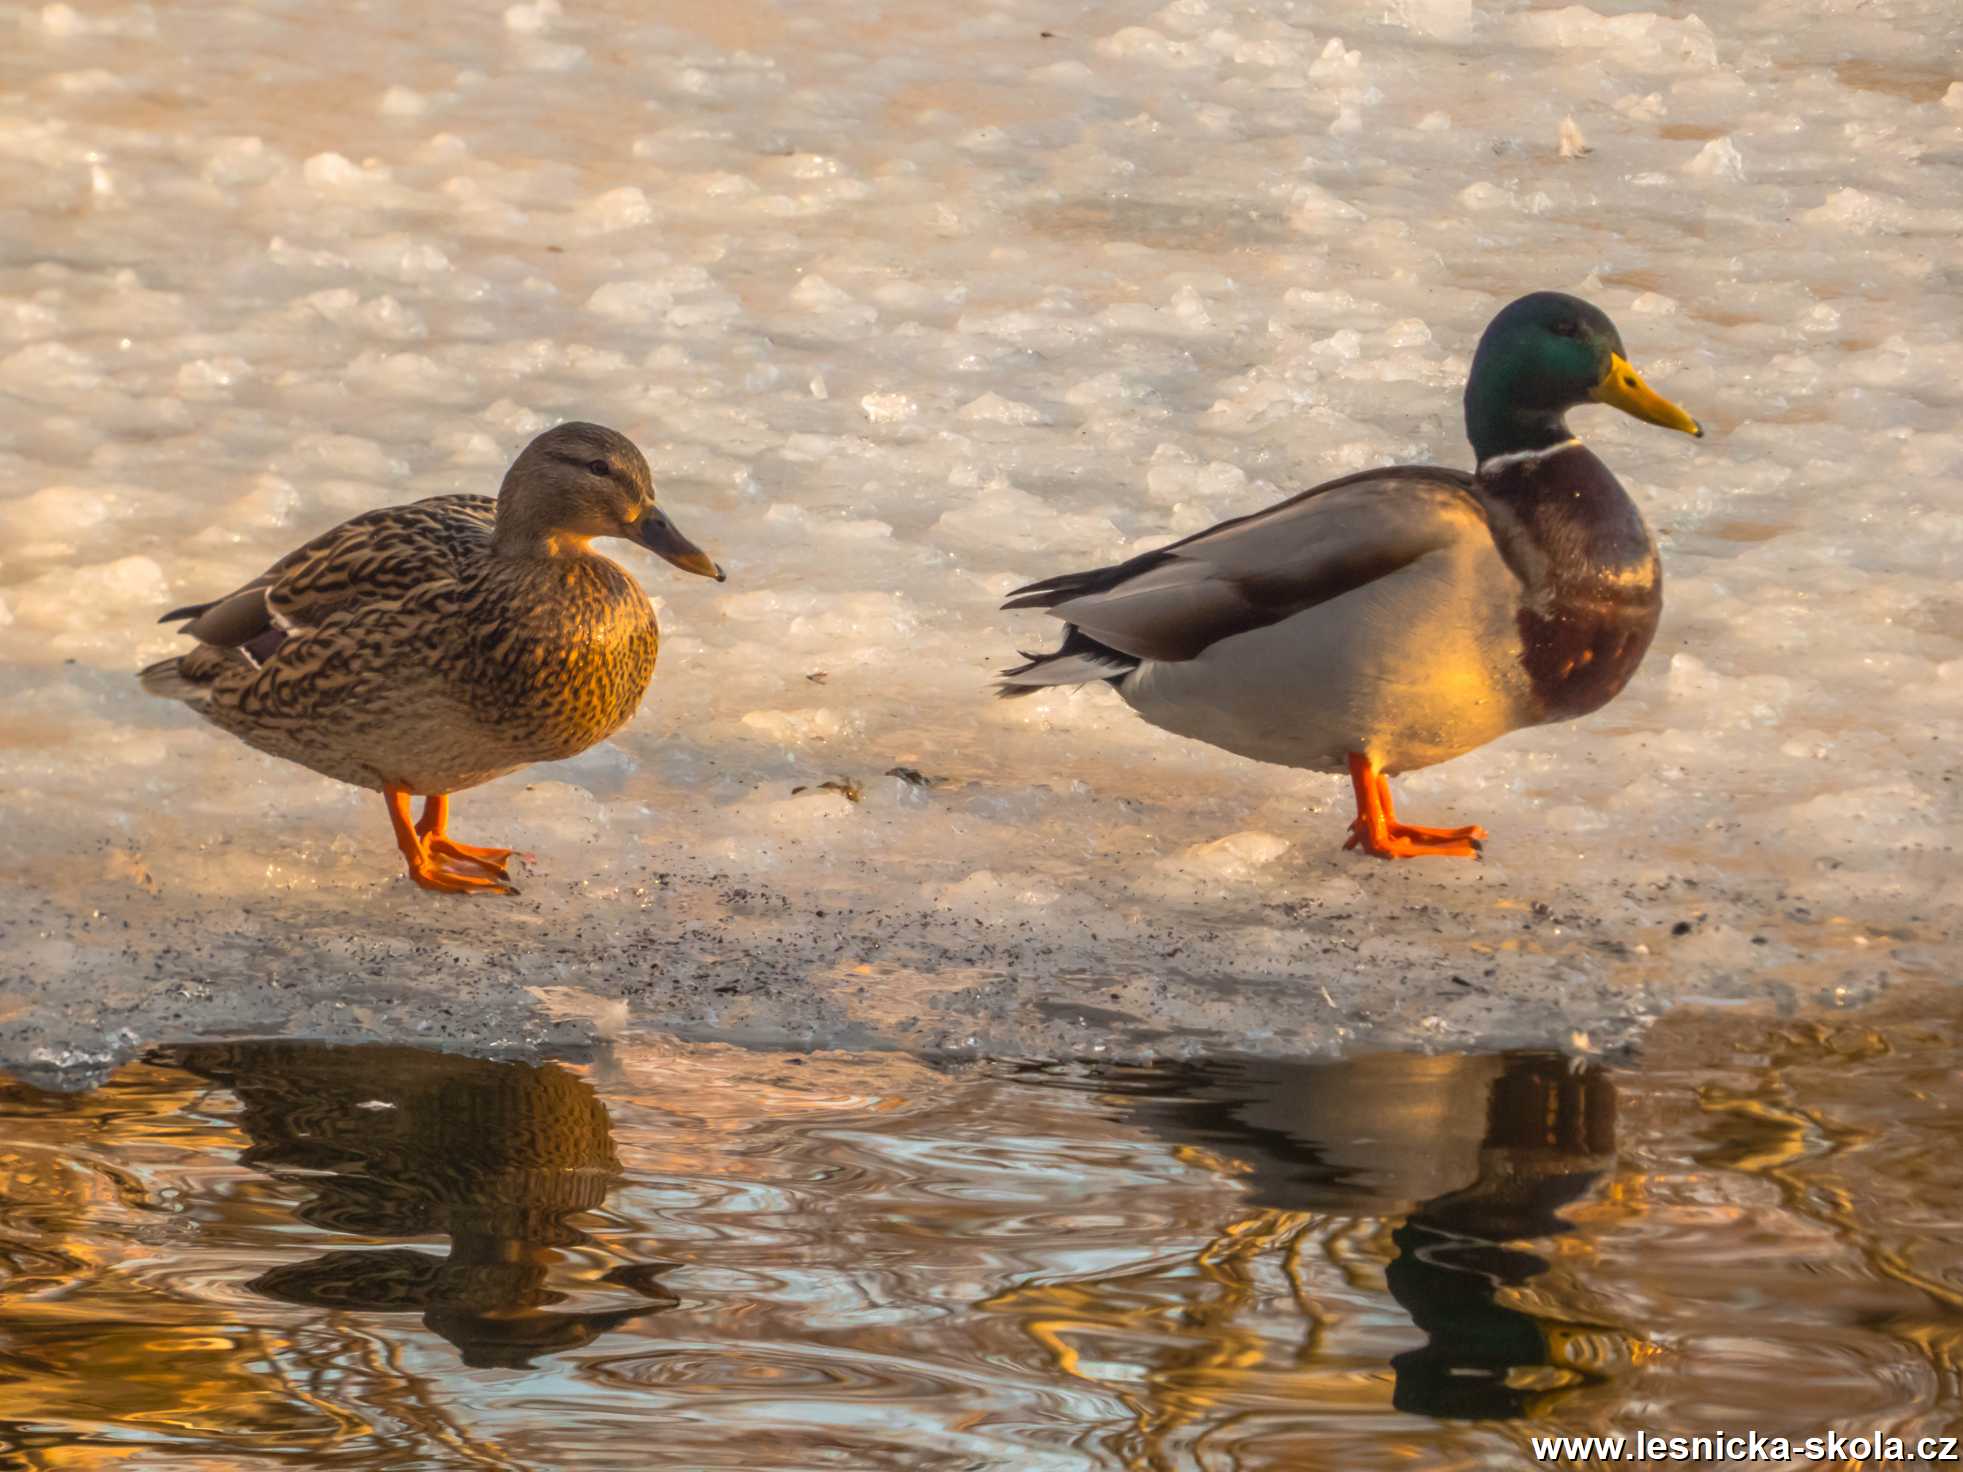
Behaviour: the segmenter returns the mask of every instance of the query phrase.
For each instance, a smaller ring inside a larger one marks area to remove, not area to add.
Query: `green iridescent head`
[[[1465,393],[1466,432],[1481,463],[1492,456],[1546,448],[1572,437],[1564,421],[1567,410],[1591,401],[1609,404],[1647,422],[1701,437],[1702,429],[1689,414],[1652,391],[1626,359],[1619,332],[1604,312],[1579,298],[1555,292],[1536,292],[1515,300],[1500,312],[1487,327],[1475,353]]]

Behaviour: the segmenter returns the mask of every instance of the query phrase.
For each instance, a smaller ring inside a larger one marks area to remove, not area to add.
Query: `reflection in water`
[[[653,1301],[594,1313],[545,1313],[566,1296],[545,1286],[557,1251],[587,1241],[566,1219],[602,1204],[619,1173],[604,1106],[588,1084],[552,1064],[500,1064],[407,1048],[337,1048],[301,1042],[257,1042],[174,1050],[173,1061],[239,1095],[239,1127],[251,1142],[240,1161],[311,1193],[296,1212],[301,1221],[351,1236],[449,1236],[447,1258],[404,1248],[342,1250],[271,1268],[247,1284],[255,1292],[312,1308],[421,1312],[423,1322],[462,1351],[465,1364],[524,1369],[536,1355],[586,1344],[616,1326],[676,1302],[672,1294],[630,1265],[614,1275]]]
[[[1324,1067],[1235,1060],[1155,1071],[934,1069],[896,1055],[757,1053],[655,1040],[620,1046],[597,1090],[576,1067],[478,1062],[405,1050],[243,1044],[160,1053],[87,1095],[50,1095],[0,1080],[0,1468],[243,1467],[610,1469],[649,1462],[707,1468],[1288,1469],[1528,1466],[1527,1437],[1546,1432],[1942,1433],[1963,1418],[1963,1177],[1953,1165],[1963,995],[1938,1022],[1660,1028],[1642,1068],[1579,1066],[1546,1056],[1370,1058]]]
[[[545,1286],[558,1252],[588,1240],[567,1219],[601,1205],[619,1173],[604,1106],[585,1082],[556,1065],[485,1061],[402,1048],[257,1043],[174,1049],[171,1061],[236,1093],[242,1107],[237,1123],[252,1143],[240,1160],[310,1193],[296,1211],[300,1219],[333,1232],[368,1238],[449,1237],[447,1257],[409,1249],[340,1250],[271,1268],[246,1285],[257,1293],[298,1305],[335,1310],[416,1311],[473,1366],[524,1368],[535,1355],[583,1346],[612,1327],[677,1302],[646,1272],[624,1265],[611,1275],[651,1301],[597,1312],[546,1312],[566,1296]]]
[[[1317,1065],[1244,1058],[1158,1073],[1118,1072],[1108,1080],[1127,1117],[1175,1143],[1185,1158],[1237,1181],[1253,1210],[1227,1223],[1190,1261],[1190,1269],[1218,1291],[1181,1312],[1192,1346],[1152,1366],[1143,1393],[1127,1393],[1137,1417],[1135,1437],[1116,1448],[1132,1466],[1177,1465],[1175,1433],[1216,1419],[1224,1404],[1370,1399],[1375,1378],[1355,1368],[1338,1384],[1318,1341],[1326,1323],[1309,1254],[1353,1270],[1357,1237],[1395,1219],[1383,1282],[1427,1342],[1391,1357],[1393,1408],[1432,1417],[1506,1419],[1544,1413],[1565,1394],[1599,1381],[1640,1352],[1629,1335],[1522,1303],[1516,1291],[1549,1269],[1549,1259],[1512,1243],[1571,1231],[1559,1210],[1583,1197],[1614,1164],[1615,1087],[1604,1069],[1540,1053],[1500,1056],[1377,1056]],[[1024,1287],[999,1296],[989,1307],[1026,1316],[1026,1327],[1069,1375],[1086,1376],[1076,1337],[1136,1333],[1152,1316],[1104,1309],[1138,1299],[1138,1273],[1110,1280]],[[1285,1368],[1237,1321],[1257,1301],[1256,1264],[1263,1255],[1275,1258],[1308,1323],[1307,1338]]]
[[[589,1241],[572,1219],[601,1205],[620,1176],[605,1109],[584,1080],[558,1066],[487,1062],[407,1049],[249,1043],[176,1049],[126,1070],[97,1094],[61,1096],[0,1083],[0,1467],[128,1465],[130,1443],[232,1456],[274,1448],[308,1459],[368,1441],[380,1455],[406,1435],[442,1466],[518,1467],[447,1406],[435,1372],[409,1373],[391,1314],[412,1310],[470,1366],[521,1369],[677,1302],[650,1274],[661,1265],[623,1261],[598,1284],[614,1303],[567,1313],[549,1310],[567,1296],[547,1283],[563,1256]],[[448,1237],[448,1253],[385,1246],[299,1254],[288,1222],[317,1227],[308,1240]]]
[[[1467,1185],[1420,1202],[1393,1235],[1399,1254],[1386,1271],[1388,1288],[1429,1338],[1426,1346],[1395,1358],[1397,1408],[1434,1416],[1507,1419],[1546,1409],[1548,1396],[1601,1378],[1622,1356],[1586,1353],[1604,1343],[1618,1348],[1616,1330],[1562,1320],[1512,1307],[1501,1292],[1527,1283],[1550,1268],[1547,1258],[1506,1244],[1516,1239],[1556,1237],[1571,1230],[1558,1211],[1580,1199],[1613,1163],[1615,1094],[1612,1083],[1600,1067],[1572,1068],[1563,1059],[1511,1057],[1489,1087],[1476,1176]]]

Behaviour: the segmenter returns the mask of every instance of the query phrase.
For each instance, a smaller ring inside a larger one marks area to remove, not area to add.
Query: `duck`
[[[660,639],[653,608],[637,580],[590,545],[605,536],[638,543],[684,571],[723,582],[726,573],[657,506],[649,463],[629,437],[601,425],[571,421],[538,434],[510,465],[496,497],[457,493],[371,510],[313,538],[231,593],[165,613],[198,647],[139,671],[146,692],[178,701],[253,748],[384,797],[395,840],[416,886],[437,892],[516,894],[507,865],[512,849],[457,842],[447,832],[450,795],[538,762],[570,758],[619,730],[631,718],[652,678]]]
[[[1519,728],[1580,718],[1604,706],[1628,685],[1654,638],[1663,603],[1659,549],[1639,509],[1605,463],[1567,427],[1569,410],[1602,403],[1650,424],[1702,438],[1700,423],[1650,387],[1628,360],[1620,333],[1604,311],[1574,295],[1540,290],[1510,302],[1490,322],[1477,345],[1464,393],[1465,424],[1477,469],[1401,464],[1341,477],[1111,567],[1061,574],[1014,590],[1004,609],[1038,609],[1065,623],[1061,645],[1000,673],[997,693],[1016,698],[1050,687],[1105,682],[1148,724],[1262,762],[1350,776],[1356,812],[1343,847],[1386,859],[1481,856],[1488,835],[1482,826],[1432,827],[1399,820],[1388,779],[1455,758]]]

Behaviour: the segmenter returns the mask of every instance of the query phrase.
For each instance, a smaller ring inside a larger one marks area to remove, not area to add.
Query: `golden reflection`
[[[646,1273],[617,1268],[611,1278],[634,1289],[639,1301],[601,1311],[550,1312],[566,1295],[546,1285],[562,1251],[588,1242],[568,1218],[601,1206],[619,1173],[605,1108],[586,1082],[554,1064],[501,1063],[399,1048],[258,1043],[184,1048],[172,1055],[182,1066],[231,1090],[241,1102],[238,1124],[251,1142],[241,1161],[309,1194],[295,1214],[312,1225],[362,1238],[448,1237],[447,1256],[406,1248],[340,1250],[270,1268],[245,1286],[270,1298],[322,1310],[417,1313],[473,1367],[525,1368],[537,1355],[579,1348],[613,1327],[677,1302]]]
[[[1877,1324],[1926,1360],[1938,1384],[1963,1397],[1963,1278],[1952,1256],[1931,1267],[1920,1262],[1930,1242],[1877,1209],[1872,1173],[1885,1167],[1857,1164],[1882,1137],[1880,1128],[1853,1124],[1842,1113],[1872,1111],[1875,1096],[1896,1092],[1902,1110],[1928,1109],[1947,1132],[1951,1125],[1942,1099],[1955,1078],[1949,1061],[1958,1005],[1946,998],[1947,1028],[1930,1028],[1924,1010],[1912,1008],[1891,1018],[1901,1049],[1884,1028],[1861,1024],[1799,1023],[1769,1034],[1757,1079],[1744,1087],[1703,1086],[1696,1100],[1707,1117],[1706,1146],[1696,1157],[1708,1166],[1755,1175],[1775,1185],[1786,1213],[1823,1225],[1879,1275],[1925,1296],[1925,1310],[1895,1310]],[[1963,1209],[1963,1194],[1951,1169],[1931,1178],[1918,1160],[1897,1187],[1912,1191],[1915,1216],[1948,1221]]]
[[[178,1072],[136,1065],[92,1095],[51,1094],[0,1078],[0,1357],[0,1451],[20,1459],[0,1465],[73,1469],[129,1465],[129,1446],[90,1434],[108,1416],[127,1429],[149,1428],[177,1438],[235,1437],[324,1449],[366,1429],[362,1417],[295,1396],[280,1359],[288,1341],[263,1329],[216,1320],[209,1303],[155,1285],[145,1268],[174,1241],[183,1223],[172,1202],[153,1198],[131,1168],[190,1148],[217,1152],[236,1143],[229,1130],[185,1126],[202,1084]]]
[[[1517,1243],[1556,1240],[1573,1229],[1562,1211],[1585,1197],[1615,1162],[1615,1087],[1604,1069],[1545,1055],[1384,1057],[1311,1065],[1246,1060],[1181,1071],[1111,1097],[1130,1119],[1171,1140],[1181,1158],[1243,1187],[1249,1206],[1190,1257],[1094,1278],[1020,1284],[983,1305],[1016,1318],[1063,1374],[1104,1384],[1130,1407],[1135,1423],[1119,1449],[1128,1467],[1162,1469],[1192,1465],[1200,1441],[1251,1430],[1253,1421],[1302,1409],[1401,1410],[1437,1418],[1506,1419],[1541,1416],[1575,1390],[1606,1381],[1648,1353],[1638,1336],[1615,1326],[1578,1321],[1519,1290],[1550,1269],[1550,1259]],[[1375,1367],[1325,1353],[1325,1336],[1359,1278],[1375,1275],[1427,1340]],[[1279,1276],[1306,1328],[1285,1354],[1252,1310],[1269,1292],[1263,1276]],[[1113,1359],[1144,1372],[1115,1378],[1098,1368]]]
[[[413,1310],[471,1366],[519,1367],[676,1302],[653,1277],[660,1264],[622,1264],[602,1280],[618,1307],[552,1313],[565,1295],[547,1282],[564,1253],[587,1242],[570,1218],[601,1205],[619,1173],[605,1110],[583,1080],[555,1065],[491,1063],[405,1049],[251,1043],[178,1049],[125,1069],[90,1095],[54,1095],[0,1079],[0,1466],[73,1469],[128,1465],[132,1445],[273,1449],[318,1458],[374,1443],[386,1426],[449,1465],[517,1469],[525,1464],[459,1421],[406,1362],[401,1336],[376,1314]],[[273,1263],[245,1282],[227,1269],[226,1239],[260,1244],[244,1261],[265,1263],[296,1215],[316,1227],[365,1239],[448,1237],[448,1252],[368,1246]],[[267,1190],[235,1180],[202,1197],[191,1186],[200,1170],[232,1157],[264,1174]],[[269,1324],[230,1305],[240,1292],[327,1312]],[[170,1264],[189,1253],[201,1264],[190,1274]]]
[[[1772,1026],[1737,1016],[1659,1026],[1638,1068],[1615,1073],[1549,1056],[1367,1058],[1325,1067],[1247,1060],[1102,1074],[1089,1089],[881,1056],[762,1054],[673,1042],[626,1045],[607,1064],[604,1105],[575,1071],[395,1050],[245,1044],[161,1053],[86,1096],[47,1095],[0,1082],[0,1467],[332,1465],[350,1468],[630,1466],[658,1422],[664,1454],[696,1466],[739,1454],[751,1465],[1029,1465],[1054,1453],[1130,1468],[1491,1465],[1523,1459],[1531,1433],[1735,1428],[1944,1431],[1963,1405],[1963,1181],[1952,1165],[1963,1005],[1923,1001],[1888,1020]]]

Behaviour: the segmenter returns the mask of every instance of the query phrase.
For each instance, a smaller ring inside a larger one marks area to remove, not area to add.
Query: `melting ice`
[[[548,1026],[527,986],[698,1033],[1039,1051],[1323,1048],[1360,1040],[1610,1042],[1677,996],[1840,997],[1953,964],[1963,637],[1958,229],[1963,229],[1963,23],[1947,0],[1832,5],[1802,28],[1784,4],[1128,3],[594,3],[368,8],[104,2],[6,6],[0,123],[0,603],[7,836],[0,1049],[60,1064],[143,1038],[218,1028],[517,1039]],[[1616,317],[1638,367],[1714,431],[1699,445],[1596,410],[1575,419],[1658,527],[1668,576],[1663,632],[1631,689],[1592,720],[1525,732],[1399,785],[1412,818],[1492,829],[1484,863],[1386,865],[1339,852],[1348,799],[1339,779],[1257,766],[1147,728],[1102,690],[993,702],[988,674],[1053,628],[995,606],[1020,581],[1122,557],[1345,471],[1406,459],[1467,465],[1457,403],[1472,344],[1498,304],[1539,286],[1584,293]],[[732,571],[721,589],[613,547],[658,598],[666,647],[643,714],[614,744],[461,797],[456,832],[538,853],[520,901],[446,902],[407,885],[378,801],[255,754],[138,690],[132,671],[181,647],[158,613],[232,587],[299,540],[362,508],[454,490],[488,491],[530,434],[570,416],[615,424],[645,447],[669,507]]]

